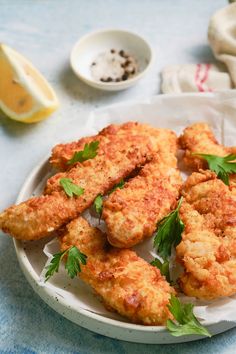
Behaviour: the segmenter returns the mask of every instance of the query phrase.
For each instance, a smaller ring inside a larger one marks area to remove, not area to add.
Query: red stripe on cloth
[[[195,82],[199,92],[212,91],[210,88],[206,90],[203,86],[204,84],[207,80],[209,75],[209,71],[211,66],[211,64],[207,64],[203,66],[202,64],[197,64],[197,66],[195,76]],[[203,73],[202,72],[202,68],[204,68],[203,76],[199,74]],[[202,76],[202,78],[199,77]]]
[[[195,77],[195,81],[198,91],[201,91],[201,88],[199,86],[199,79],[201,68],[201,64],[197,64],[196,68]]]

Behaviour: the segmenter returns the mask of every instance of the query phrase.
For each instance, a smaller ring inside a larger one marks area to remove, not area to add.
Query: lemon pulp
[[[42,75],[33,66],[28,60],[6,45],[0,44],[0,108],[9,118],[28,123],[34,122],[47,118],[58,106],[58,101],[55,93],[52,88]]]

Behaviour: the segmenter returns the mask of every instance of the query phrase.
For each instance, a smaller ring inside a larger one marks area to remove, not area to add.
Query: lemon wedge
[[[0,44],[0,111],[10,118],[25,123],[33,123],[47,118],[51,113],[57,109],[58,105],[58,100],[53,89],[42,75],[27,59],[11,48],[4,44]]]

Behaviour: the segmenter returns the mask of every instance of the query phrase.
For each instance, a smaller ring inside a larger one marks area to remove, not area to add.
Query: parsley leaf
[[[195,156],[200,156],[208,162],[209,169],[215,172],[220,179],[227,185],[229,185],[229,174],[234,173],[236,173],[236,162],[231,162],[236,160],[236,154],[230,154],[224,157],[216,156],[217,155],[212,155],[197,153],[191,154]]]
[[[172,246],[176,246],[180,243],[181,239],[181,235],[184,229],[184,225],[182,221],[179,216],[179,210],[182,202],[182,198],[181,198],[176,209],[170,213],[160,221],[157,225],[157,230],[154,237],[154,246],[157,250],[161,257],[165,260],[171,255]]]
[[[69,250],[65,250],[65,251],[58,253],[54,254],[52,259],[50,263],[46,268],[47,269],[48,269],[45,275],[45,282],[56,272],[58,272],[59,266],[60,263],[62,259],[67,252]]]
[[[202,335],[206,336],[211,337],[211,335],[205,327],[201,325],[201,324],[194,315],[193,310],[194,305],[190,303],[186,304],[181,304],[178,298],[171,294],[171,299],[170,299],[168,307],[170,311],[173,315],[176,321],[175,322],[169,319],[168,319],[166,324],[167,328],[173,336],[178,336],[196,334]]]
[[[100,193],[95,199],[93,204],[96,212],[100,215],[102,214],[103,206],[103,201],[102,196]]]
[[[73,246],[69,249],[68,256],[65,266],[68,272],[68,274],[72,279],[76,276],[78,272],[81,272],[81,269],[80,264],[81,264],[85,265],[87,256],[85,254],[81,253],[79,249],[75,246]]]
[[[66,250],[53,255],[53,257],[49,265],[46,267],[47,271],[45,275],[45,282],[56,272],[58,272],[59,268],[59,264],[66,254],[68,254],[67,260],[65,266],[68,272],[68,274],[72,279],[76,276],[78,272],[81,272],[81,269],[80,264],[81,264],[85,265],[87,256],[85,254],[81,253],[79,249],[75,246],[72,246]]]
[[[110,190],[108,194],[110,194],[114,192],[115,190],[119,189],[123,189],[125,184],[124,180],[122,178],[121,181],[119,183],[115,184],[115,186]]]
[[[170,282],[170,276],[169,267],[169,263],[168,261],[164,261],[163,263],[157,258],[155,258],[150,264],[153,266],[157,267],[160,271],[163,276],[165,276],[167,281]]]
[[[77,162],[83,162],[89,159],[93,159],[97,155],[97,151],[99,146],[99,141],[92,141],[90,144],[86,143],[83,150],[79,151],[76,151],[73,156],[67,163],[69,165],[73,164]]]
[[[83,194],[84,193],[84,189],[77,185],[72,182],[72,179],[68,178],[61,178],[59,182],[61,186],[62,186],[65,192],[69,197],[73,197],[73,194],[77,196],[79,196]]]

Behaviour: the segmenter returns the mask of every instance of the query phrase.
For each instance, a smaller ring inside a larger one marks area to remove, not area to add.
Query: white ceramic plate
[[[54,290],[39,286],[39,277],[45,263],[46,258],[42,251],[44,246],[48,239],[43,239],[39,241],[25,243],[16,240],[14,241],[17,255],[20,265],[27,279],[33,288],[46,303],[59,313],[65,317],[81,326],[103,335],[118,339],[134,342],[147,343],[172,343],[192,341],[202,337],[194,336],[172,337],[164,327],[135,325],[128,322],[124,319],[117,320],[86,310],[75,305],[75,302],[71,302],[59,295]],[[232,106],[231,108],[232,96],[229,100],[223,97],[219,98],[213,95],[197,95],[167,96],[159,96],[149,101],[144,102],[140,104],[136,103],[127,104],[110,107],[100,110],[88,118],[87,124],[88,134],[92,133],[88,126],[94,125],[96,130],[107,124],[109,120],[109,114],[111,114],[115,122],[134,120],[144,121],[148,110],[150,110],[150,116],[153,114],[153,108],[159,115],[162,111],[162,118],[169,117],[170,113],[177,117],[181,114],[186,118],[181,122],[189,125],[188,115],[192,115],[194,109],[197,112],[204,112],[205,108],[211,108],[205,113],[209,120],[214,122],[214,115],[221,113],[220,104],[226,116],[226,102],[230,109],[229,113],[232,117]],[[50,172],[50,167],[47,159],[46,159],[36,167],[29,176],[21,190],[17,202],[18,203],[31,197],[36,188],[42,180]],[[235,326],[235,323],[223,321],[216,323],[216,321],[206,321],[204,323],[212,334],[216,334],[227,330]],[[167,126],[163,120],[152,125]],[[233,133],[235,137],[236,123],[234,123]],[[149,124],[155,116],[149,118]],[[236,117],[236,109],[234,108],[235,119]],[[190,102],[192,108],[189,110]],[[121,113],[122,119],[118,117]],[[212,115],[213,110],[217,111]],[[182,109],[185,106],[187,110]]]

